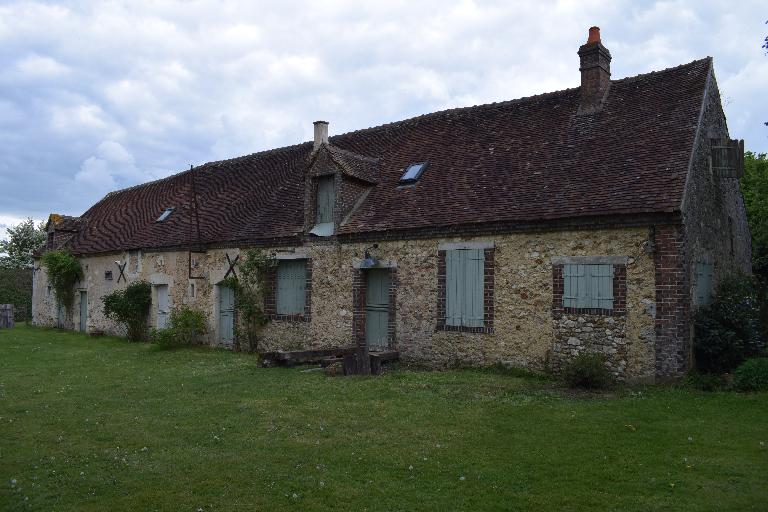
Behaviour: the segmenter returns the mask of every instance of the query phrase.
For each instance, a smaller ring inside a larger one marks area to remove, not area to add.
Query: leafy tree
[[[19,224],[8,229],[9,239],[0,241],[0,261],[0,268],[10,268],[14,269],[29,268],[33,267],[33,262],[32,253],[44,243],[46,239],[46,234],[42,225],[35,227],[34,222],[30,217],[27,220]]]
[[[145,281],[138,281],[130,284],[123,290],[117,290],[102,298],[104,305],[104,314],[108,318],[125,325],[128,339],[132,341],[139,341],[145,338],[147,333],[147,323],[149,316],[151,304],[151,284]]]
[[[746,151],[744,161],[744,174],[741,180],[741,188],[744,198],[752,238],[753,252],[753,266],[756,273],[765,278],[768,273],[768,159],[766,154],[757,154]]]

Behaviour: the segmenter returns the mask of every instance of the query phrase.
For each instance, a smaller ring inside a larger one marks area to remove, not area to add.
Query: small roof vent
[[[415,163],[408,166],[399,181],[399,184],[409,184],[414,183],[419,180],[423,173],[427,165],[427,162],[421,162],[419,163]]]
[[[175,209],[175,207],[168,207],[170,208],[166,208],[159,218],[157,218],[156,222],[162,222],[166,220],[171,214]]]

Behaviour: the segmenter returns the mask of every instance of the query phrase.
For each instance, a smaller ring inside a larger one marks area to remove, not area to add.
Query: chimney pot
[[[313,122],[314,128],[314,138],[313,149],[317,149],[321,144],[328,144],[328,127],[329,123],[326,121],[319,121],[321,120]]]
[[[587,44],[595,43],[596,42],[600,42],[600,28],[596,26],[594,26],[589,28],[589,33],[588,37]]]

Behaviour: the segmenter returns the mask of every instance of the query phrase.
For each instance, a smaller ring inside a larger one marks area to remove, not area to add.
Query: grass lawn
[[[261,369],[252,355],[205,349],[166,351],[113,338],[94,340],[78,334],[21,327],[0,331],[0,510],[157,510],[182,511],[291,510],[675,510],[764,510],[768,509],[768,394],[701,393],[682,389],[649,388],[619,391],[611,396],[572,397],[549,382],[486,371],[419,372],[399,370],[378,378],[331,377],[298,369]]]

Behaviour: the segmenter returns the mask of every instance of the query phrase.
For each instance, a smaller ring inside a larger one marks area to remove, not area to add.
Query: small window
[[[113,280],[113,276],[112,271],[108,270],[105,272],[104,278],[105,276],[105,280],[109,281]]]
[[[446,251],[446,326],[484,327],[484,284],[485,256],[484,249],[458,249]]]
[[[416,182],[421,176],[426,167],[426,162],[422,162],[409,165],[400,179],[400,184],[406,184]]]
[[[196,294],[195,284],[194,283],[190,283],[189,286],[189,294],[190,298],[195,298]]]
[[[714,288],[713,271],[713,265],[710,263],[697,262],[696,265],[696,287],[695,291],[696,295],[696,304],[702,306],[709,305],[712,301]]]
[[[46,296],[49,297],[51,296],[51,286],[49,285],[48,284],[46,292]]]
[[[563,307],[582,308],[613,309],[613,286],[614,270],[613,265],[605,264],[565,264],[563,271],[564,288],[563,297]]]
[[[171,208],[166,208],[165,210],[156,221],[157,222],[162,222],[166,220],[171,214],[175,209],[174,207],[169,207]]]
[[[276,312],[280,315],[298,315],[304,313],[306,302],[306,282],[307,276],[305,260],[283,260],[278,262],[277,276],[276,299]]]

